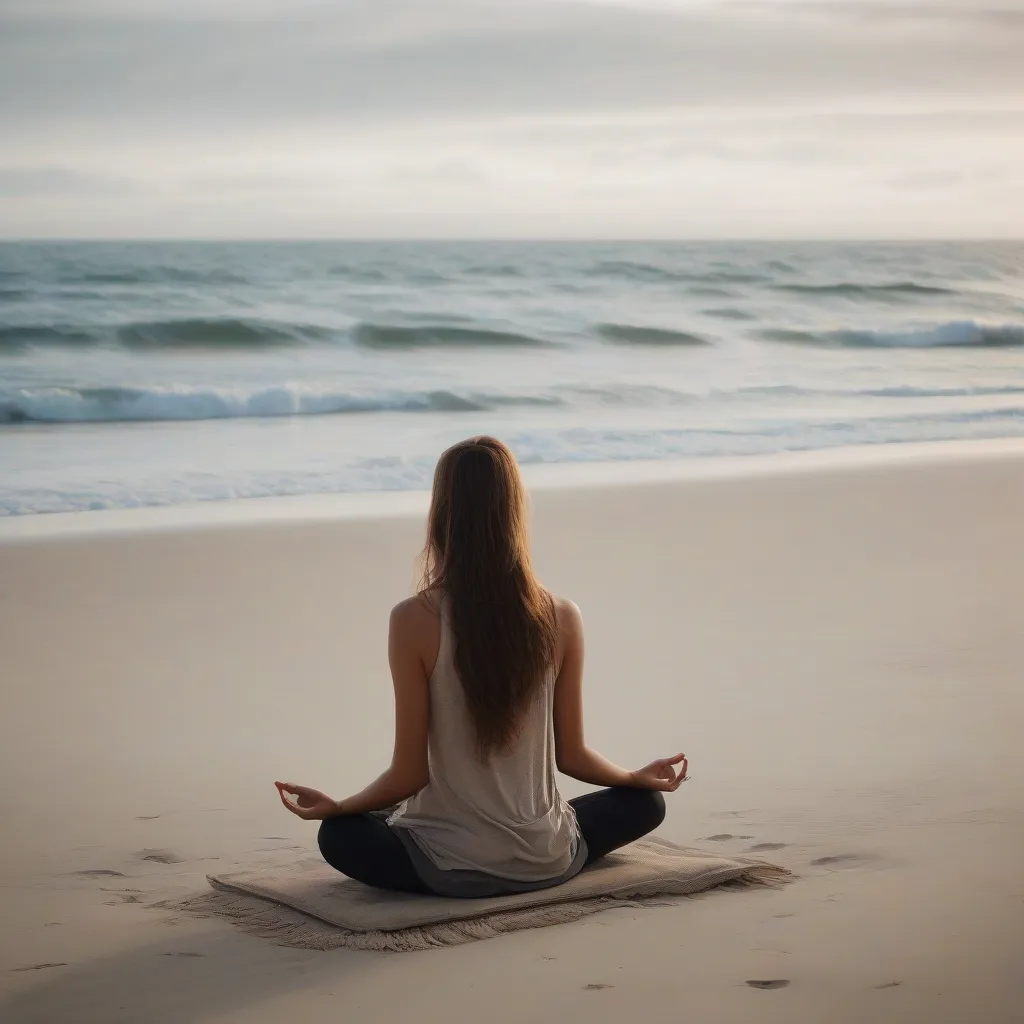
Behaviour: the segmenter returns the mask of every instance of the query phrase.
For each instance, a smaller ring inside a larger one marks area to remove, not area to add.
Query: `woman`
[[[578,607],[545,591],[532,572],[527,536],[525,492],[512,452],[495,438],[479,437],[456,444],[442,455],[435,473],[420,594],[395,606],[390,619],[389,658],[395,691],[396,731],[392,765],[361,793],[338,802],[311,788],[275,782],[284,807],[301,818],[320,820],[319,847],[326,861],[349,877],[382,889],[473,898],[556,886],[606,854],[653,831],[665,818],[664,792],[674,792],[687,777],[685,755],[659,759],[633,773],[616,766],[586,745],[583,728],[582,685],[584,650],[582,621]],[[583,782],[608,788],[565,802],[556,787],[556,769]]]

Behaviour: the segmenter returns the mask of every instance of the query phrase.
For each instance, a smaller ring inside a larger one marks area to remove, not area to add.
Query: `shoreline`
[[[895,442],[739,456],[713,456],[684,459],[532,464],[521,467],[529,491],[588,490],[771,476],[786,476],[862,469],[898,463],[914,466],[980,458],[1013,459],[1024,454],[1024,438],[917,442]],[[385,490],[365,492],[324,493],[203,501],[172,505],[24,514],[0,517],[0,544],[60,536],[128,531],[156,531],[275,522],[307,522],[425,516],[429,505],[429,492],[418,490]]]

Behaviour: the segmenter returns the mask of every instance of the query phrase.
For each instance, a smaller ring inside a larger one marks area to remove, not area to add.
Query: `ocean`
[[[0,243],[0,515],[173,504],[230,498],[428,487],[438,452],[458,438],[487,431],[507,440],[523,464],[691,458],[882,443],[1024,435],[1024,243],[614,243],[434,242],[96,243]]]

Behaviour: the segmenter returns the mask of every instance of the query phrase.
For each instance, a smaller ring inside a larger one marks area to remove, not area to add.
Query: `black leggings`
[[[373,814],[344,815],[323,821],[318,834],[319,849],[327,863],[349,877],[378,888],[425,894],[431,892],[417,874],[405,846],[381,816]],[[665,815],[665,801],[661,792],[631,788],[612,788],[590,793],[571,800],[588,851],[587,866],[611,852],[648,834],[661,824]]]

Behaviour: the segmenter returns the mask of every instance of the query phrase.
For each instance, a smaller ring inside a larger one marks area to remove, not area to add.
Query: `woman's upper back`
[[[455,663],[455,638],[448,601],[434,592],[398,606],[393,626],[401,635],[399,643],[414,646],[427,690],[429,783],[393,816],[392,824],[408,829],[421,849],[441,869],[474,870],[525,881],[553,876],[570,865],[577,833],[573,813],[557,791],[554,716],[555,690],[563,644],[556,643],[555,657],[516,722],[510,743],[482,758],[473,722]],[[556,615],[563,602],[555,602]]]
[[[443,624],[443,595],[436,591],[427,591],[409,598],[396,605],[391,614],[391,636],[418,659],[427,681],[434,673],[441,647]],[[550,594],[556,625],[556,638],[553,661],[556,676],[565,656],[567,648],[574,642],[580,612],[575,604],[565,599]]]

